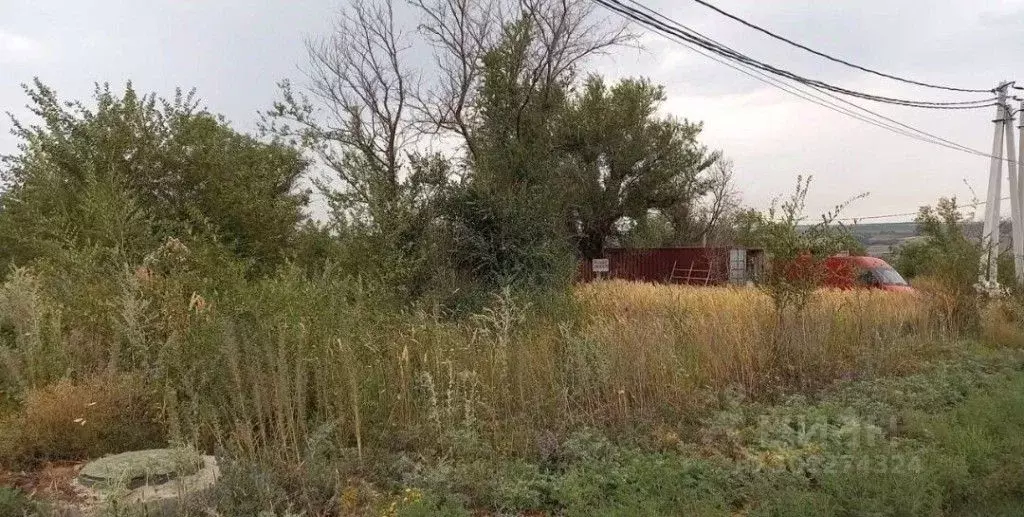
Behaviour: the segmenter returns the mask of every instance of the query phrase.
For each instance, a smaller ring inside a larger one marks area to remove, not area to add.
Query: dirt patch
[[[74,482],[84,462],[46,462],[33,471],[10,471],[0,470],[0,486],[14,487],[24,492],[34,499],[49,502],[57,503],[76,504],[82,502],[84,497]]]

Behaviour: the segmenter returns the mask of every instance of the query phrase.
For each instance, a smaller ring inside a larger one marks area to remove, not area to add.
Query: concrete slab
[[[150,449],[152,450],[133,451],[104,457],[85,464],[79,475],[79,480],[84,486],[106,488],[127,488],[132,489],[147,485],[153,486],[161,484],[176,478],[195,474],[203,464],[199,455],[193,451],[181,449]]]
[[[136,451],[105,457],[91,462],[83,467],[76,481],[78,491],[86,502],[80,508],[81,516],[101,515],[115,507],[121,515],[145,515],[149,517],[177,515],[180,508],[187,502],[208,497],[216,482],[219,472],[216,459],[212,456],[202,456],[194,451],[183,449],[157,449],[142,451]]]

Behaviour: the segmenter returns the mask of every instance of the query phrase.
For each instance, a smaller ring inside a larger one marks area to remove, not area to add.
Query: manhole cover
[[[203,460],[196,452],[182,449],[153,449],[128,452],[104,457],[86,464],[79,474],[79,482],[84,486],[122,487],[131,489],[162,484],[174,479],[193,475],[203,467]]]

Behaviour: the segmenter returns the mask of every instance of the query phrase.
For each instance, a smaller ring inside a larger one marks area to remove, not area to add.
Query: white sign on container
[[[605,258],[600,259],[592,259],[592,271],[596,273],[605,273],[609,272],[610,262],[609,264],[609,259]]]

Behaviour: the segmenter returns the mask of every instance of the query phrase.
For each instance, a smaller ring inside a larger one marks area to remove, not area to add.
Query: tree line
[[[20,149],[3,160],[0,211],[0,260],[9,265],[44,263],[57,268],[84,261],[104,269],[139,263],[170,237],[200,248],[217,260],[234,262],[249,275],[264,275],[290,263],[317,273],[329,268],[385,287],[405,298],[433,297],[444,302],[504,285],[551,286],[568,282],[579,258],[600,257],[605,246],[687,244],[720,238],[737,206],[730,163],[700,142],[702,124],[660,113],[666,90],[642,77],[612,82],[585,69],[589,59],[637,40],[626,28],[599,17],[585,0],[414,0],[415,29],[403,26],[391,0],[358,0],[343,8],[331,33],[308,41],[304,80],[280,83],[280,99],[262,114],[259,135],[242,134],[200,104],[194,92],[179,91],[170,99],[136,92],[130,82],[122,92],[98,85],[90,103],[63,100],[39,79],[25,88],[35,122],[12,121]],[[319,221],[308,217],[314,188],[327,202],[329,217]]]

